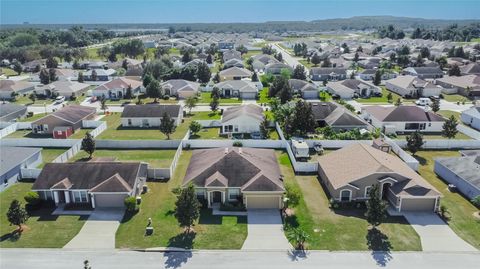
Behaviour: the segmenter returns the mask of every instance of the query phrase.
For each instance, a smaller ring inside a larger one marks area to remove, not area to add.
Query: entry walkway
[[[115,235],[124,213],[124,209],[95,209],[78,234],[69,242],[63,248],[72,249],[115,249]]]
[[[453,252],[470,251],[477,251],[477,250],[455,234],[450,228],[437,214],[424,212],[420,213],[409,212],[403,214],[407,220],[416,231],[420,237],[423,251],[449,251]]]
[[[292,247],[286,238],[283,230],[283,226],[279,210],[277,209],[249,209],[247,213],[248,225],[248,235],[243,245],[242,250],[290,250]]]

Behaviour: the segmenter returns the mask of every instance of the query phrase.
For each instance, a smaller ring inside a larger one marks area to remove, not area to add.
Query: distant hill
[[[384,16],[359,16],[359,17],[328,19],[309,21],[275,21],[259,23],[158,23],[138,24],[132,23],[110,24],[79,24],[88,29],[96,29],[100,28],[111,29],[141,29],[143,31],[173,28],[178,31],[230,32],[250,32],[254,31],[261,32],[277,32],[300,31],[316,32],[342,30],[362,30],[375,29],[382,26],[393,25],[398,29],[402,29],[418,27],[425,28],[443,28],[451,24],[466,25],[473,23],[479,23],[480,20],[454,20],[428,19],[401,17]],[[69,28],[74,24],[27,24],[9,25],[2,25],[2,29],[21,28],[63,29]]]

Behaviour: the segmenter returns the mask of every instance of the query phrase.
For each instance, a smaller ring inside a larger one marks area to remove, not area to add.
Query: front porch
[[[39,195],[42,200],[50,200],[54,202],[55,206],[63,208],[59,212],[62,210],[69,210],[68,207],[73,208],[77,207],[81,209],[89,207],[94,210],[96,206],[94,194],[90,193],[86,191],[80,191],[74,190],[76,191],[64,190],[66,189],[61,190],[57,189],[57,190],[52,189],[50,190],[41,190],[37,191]],[[74,211],[77,209],[73,209]]]

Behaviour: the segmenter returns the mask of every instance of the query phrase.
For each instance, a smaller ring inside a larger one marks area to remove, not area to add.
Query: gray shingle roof
[[[17,147],[4,147],[3,145],[0,149],[0,175],[2,175],[32,156],[36,154],[42,150],[41,148]]]
[[[159,118],[163,117],[164,113],[167,113],[171,118],[178,117],[181,109],[181,105],[168,105],[148,104],[143,105],[131,105],[125,106],[121,116],[123,118]]]
[[[96,108],[83,106],[79,105],[68,105],[55,112],[44,117],[34,122],[35,123],[46,120],[47,119],[52,117],[64,121],[71,123],[76,123],[91,115],[96,113]]]
[[[435,160],[453,172],[459,177],[473,185],[480,190],[480,156],[474,156],[459,157],[453,158],[440,158]]]
[[[263,120],[264,115],[263,114],[263,110],[260,106],[252,104],[248,104],[250,105],[245,105],[230,107],[224,110],[221,122],[226,122],[232,119],[243,115],[247,115],[257,119],[259,120]]]

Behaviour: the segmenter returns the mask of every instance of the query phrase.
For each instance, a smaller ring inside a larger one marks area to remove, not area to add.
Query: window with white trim
[[[73,191],[73,201],[76,203],[86,203],[87,201],[87,193],[84,191]]]
[[[340,200],[343,201],[350,201],[351,195],[351,191],[349,190],[342,190],[340,193]]]
[[[228,190],[229,200],[236,200],[240,194],[240,190],[238,189],[230,189]]]
[[[365,187],[365,197],[368,198],[370,194],[370,189],[371,191],[372,186],[369,186]]]

